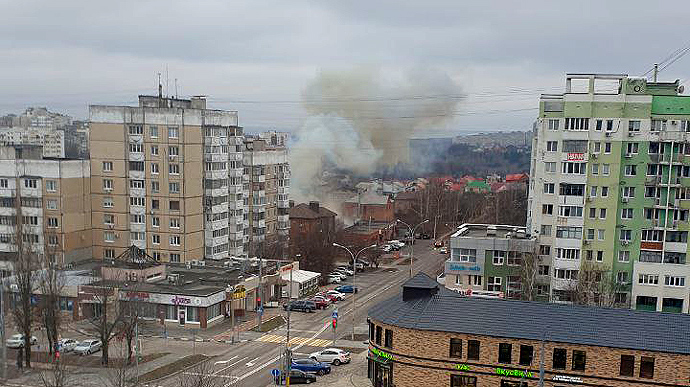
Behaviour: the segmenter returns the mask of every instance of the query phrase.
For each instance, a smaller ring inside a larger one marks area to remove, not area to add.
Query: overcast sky
[[[561,92],[566,72],[603,72],[639,75],[675,50],[688,44],[690,5],[687,0],[654,2],[644,1],[461,1],[457,0],[267,1],[181,1],[173,0],[61,1],[0,0],[0,114],[19,112],[27,105],[40,105],[81,118],[87,117],[89,104],[134,104],[138,93],[154,93],[158,73],[169,69],[170,94],[176,77],[181,95],[204,94],[210,97],[210,107],[239,110],[241,124],[249,129],[277,128],[290,130],[300,127],[304,116],[300,101],[302,90],[320,71],[347,70],[357,67],[370,67],[388,71],[427,68],[448,73],[467,96],[448,128],[457,131],[528,129],[535,116],[539,92]],[[690,79],[690,54],[660,74],[662,80]]]

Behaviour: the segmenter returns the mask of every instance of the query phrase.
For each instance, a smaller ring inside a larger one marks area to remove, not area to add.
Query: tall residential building
[[[93,224],[93,248],[95,257],[114,258],[131,245],[146,249],[157,261],[181,262],[204,259],[220,259],[243,253],[243,235],[238,230],[243,221],[242,190],[242,128],[238,126],[237,112],[207,109],[205,97],[183,99],[163,97],[159,92],[159,96],[139,96],[139,106],[90,106],[89,148],[91,153]]]
[[[244,143],[244,208],[245,220],[244,224],[245,246],[245,251],[252,255],[259,255],[264,253],[263,249],[268,248],[275,243],[285,247],[289,234],[290,227],[289,218],[289,198],[290,172],[287,151],[285,144],[286,134],[270,132],[252,136],[246,136]]]
[[[650,82],[625,75],[595,74],[567,74],[564,94],[541,95],[538,118],[534,128],[528,220],[528,232],[538,237],[543,264],[551,266],[551,296],[553,301],[568,300],[568,290],[587,264],[605,268],[616,287],[616,303],[634,308],[674,312],[688,312],[690,268],[687,264],[688,212],[690,208],[690,97],[683,95],[679,83]]]
[[[54,160],[42,159],[41,146],[0,146],[0,260],[13,260],[18,250],[18,237],[17,226],[21,225],[24,248],[28,248],[39,254],[44,254],[49,259],[62,267],[72,262],[91,258],[92,254],[91,244],[90,185],[89,161],[85,160]]]

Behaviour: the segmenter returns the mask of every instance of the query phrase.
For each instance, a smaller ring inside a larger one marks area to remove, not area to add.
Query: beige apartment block
[[[242,221],[242,207],[237,205],[238,193],[241,189],[242,157],[242,128],[238,127],[238,112],[207,109],[204,97],[181,99],[158,96],[139,96],[139,106],[90,106],[90,136],[93,239],[94,258],[114,258],[133,245],[146,250],[149,255],[162,262],[182,262],[206,259],[222,259],[232,255],[241,255],[242,242],[235,242],[230,248],[229,235]]]
[[[42,159],[42,150],[40,146],[0,146],[0,256],[5,260],[10,260],[16,255],[18,234],[16,226],[21,225],[24,244],[62,267],[79,260],[90,259],[92,255],[91,236],[90,166],[88,160],[64,160]]]

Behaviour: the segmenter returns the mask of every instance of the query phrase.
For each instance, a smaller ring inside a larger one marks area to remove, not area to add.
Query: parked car
[[[332,303],[336,303],[339,301],[338,297],[335,296],[326,292],[320,292],[322,293],[317,293],[317,296],[321,296],[327,298]]]
[[[444,246],[445,247],[441,247],[439,251],[440,254],[448,254],[448,248]]]
[[[299,370],[290,370],[290,384],[309,384],[317,381],[316,375],[309,374],[303,371]],[[284,384],[286,378],[285,374],[281,374],[282,380]]]
[[[397,248],[401,248],[405,246],[405,243],[399,240],[392,240],[388,242],[390,244],[399,247]]]
[[[329,272],[329,276],[338,276],[342,279],[340,280],[345,280],[347,279],[347,275],[343,273],[335,271],[334,271],[330,273]]]
[[[335,270],[336,271],[345,274],[349,276],[350,276],[354,275],[354,271],[348,268],[344,267],[340,267]]]
[[[315,303],[316,309],[323,309],[327,308],[330,303],[330,301],[322,297],[318,296],[312,298],[308,301],[311,301]]]
[[[335,288],[333,289],[336,290],[337,292],[344,293],[356,293],[358,292],[358,288],[351,285],[342,285]]]
[[[15,334],[10,337],[10,338],[6,340],[6,346],[9,348],[23,348],[25,344],[24,341],[24,335],[22,334]],[[37,344],[37,339],[35,336],[31,336],[30,340],[29,341],[30,345],[34,345]]]
[[[384,253],[388,253],[392,251],[392,247],[389,245],[383,245],[381,248],[381,249]]]
[[[283,305],[284,310],[296,310],[309,313],[313,312],[316,308],[316,304],[312,301],[304,300],[297,300],[289,302]]]
[[[330,284],[336,284],[342,282],[342,280],[340,276],[334,275],[329,275],[327,278],[327,283]]]
[[[345,299],[345,294],[342,293],[336,290],[330,290],[326,293],[335,297],[340,301]]]
[[[422,239],[429,240],[427,239],[431,239],[431,236],[429,234],[425,233],[423,234],[422,235]]]
[[[325,363],[332,364],[336,366],[343,364],[349,363],[351,360],[350,353],[340,349],[334,348],[328,348],[319,352],[310,353],[309,357],[314,360]]]
[[[59,351],[64,352],[69,352],[74,350],[78,343],[76,340],[72,339],[62,339],[58,341],[58,345]]]
[[[91,354],[97,352],[101,350],[102,344],[100,340],[94,339],[89,340],[85,340],[76,345],[72,352],[82,356]]]
[[[322,363],[312,359],[297,359],[292,361],[292,368],[306,372],[315,373],[321,376],[322,375],[330,373],[331,369],[330,365]]]
[[[442,247],[444,245],[443,241],[435,241],[434,243],[434,247]]]

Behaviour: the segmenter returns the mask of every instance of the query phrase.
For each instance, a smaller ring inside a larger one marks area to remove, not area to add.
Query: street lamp
[[[396,223],[401,223],[406,226],[407,226],[410,233],[408,237],[410,241],[411,250],[410,255],[410,278],[412,277],[413,273],[413,266],[414,244],[414,234],[416,229],[423,224],[429,222],[429,218],[412,227],[408,224],[400,219],[396,219]]]
[[[353,290],[352,307],[353,313],[352,320],[352,341],[356,340],[354,336],[355,334],[356,308],[356,296],[357,292],[356,285],[356,280],[357,264],[356,260],[360,253],[368,249],[377,247],[376,243],[366,247],[365,247],[360,250],[355,254],[348,248],[344,246],[337,243],[333,243],[333,247],[339,247],[344,249],[351,255],[353,264]]]

